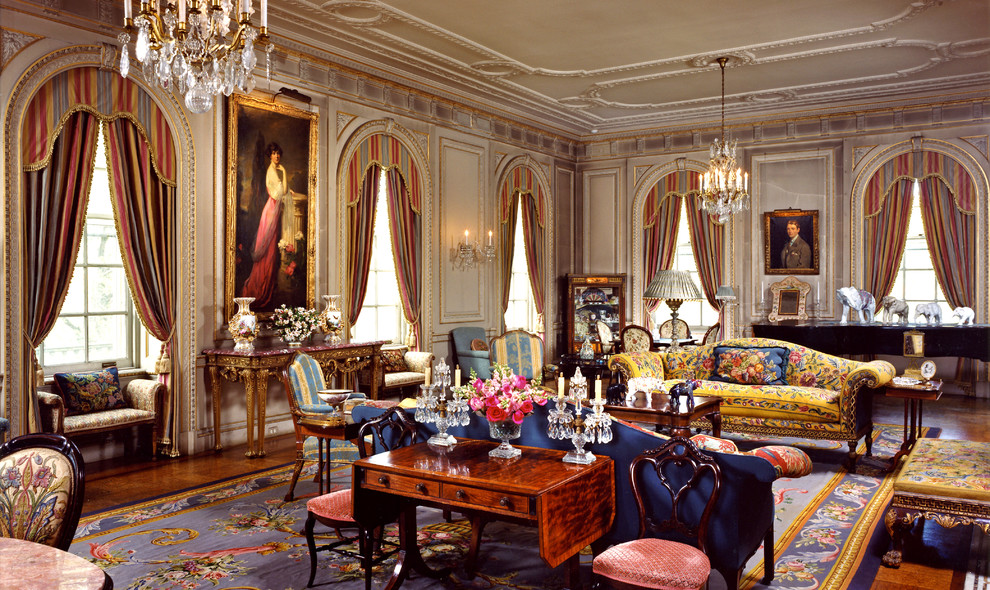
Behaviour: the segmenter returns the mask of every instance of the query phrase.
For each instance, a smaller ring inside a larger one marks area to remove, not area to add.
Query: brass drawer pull
[[[425,494],[427,493],[427,487],[425,484],[421,483],[417,483],[415,486],[416,491],[420,493]]]
[[[502,497],[499,501],[499,505],[502,507],[510,507],[511,502],[510,502],[509,498],[505,497]]]
[[[458,489],[455,494],[456,498],[459,500],[465,500],[467,497],[467,493],[462,489]]]
[[[389,483],[389,480],[387,476],[384,475],[380,475],[378,479],[378,483],[383,486],[388,487]]]

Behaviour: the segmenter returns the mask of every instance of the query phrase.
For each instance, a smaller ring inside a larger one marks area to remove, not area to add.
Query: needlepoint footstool
[[[893,497],[885,518],[885,525],[891,536],[892,547],[883,558],[884,565],[897,568],[901,562],[905,535],[917,520],[931,520],[945,528],[952,528],[958,525],[975,525],[990,535],[990,443],[955,440],[918,439],[893,484]]]

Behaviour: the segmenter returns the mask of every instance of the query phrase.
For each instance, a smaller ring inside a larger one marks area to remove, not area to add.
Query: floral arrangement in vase
[[[473,370],[468,384],[453,389],[467,397],[469,408],[488,419],[491,436],[502,441],[500,446],[489,453],[492,457],[511,458],[521,455],[521,451],[511,446],[508,441],[520,436],[522,420],[534,410],[534,405],[545,405],[547,401],[546,393],[540,386],[539,375],[531,381],[520,375],[515,375],[511,368],[503,365],[493,365],[491,378],[487,380],[479,379]]]
[[[290,308],[283,304],[273,311],[271,318],[273,327],[280,337],[291,346],[299,346],[303,340],[309,336],[318,325],[318,314],[315,310],[302,307]]]

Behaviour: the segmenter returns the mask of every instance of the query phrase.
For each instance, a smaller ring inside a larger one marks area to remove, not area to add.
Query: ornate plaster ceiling
[[[270,0],[271,31],[284,46],[345,60],[349,65],[459,100],[488,106],[566,133],[617,132],[685,124],[719,117],[720,77],[715,57],[731,56],[726,72],[727,115],[730,119],[836,108],[864,108],[873,104],[990,93],[990,2],[983,0],[697,0],[690,2],[571,0]]]

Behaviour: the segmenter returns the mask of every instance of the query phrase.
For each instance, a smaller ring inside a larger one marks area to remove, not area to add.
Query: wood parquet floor
[[[85,514],[153,496],[175,492],[215,481],[285,464],[294,460],[295,448],[291,435],[266,440],[267,457],[251,460],[244,456],[245,446],[229,448],[220,453],[210,451],[193,456],[153,461],[143,459],[103,462],[87,466],[86,492],[83,509]],[[966,572],[952,569],[952,556],[965,549],[959,544],[969,542],[969,534],[959,534],[961,527],[949,532],[935,525],[924,527],[923,545],[907,548],[904,564],[898,569],[879,568],[871,590],[962,590]],[[941,438],[990,442],[990,401],[947,395],[937,402],[930,402],[924,406],[923,424],[942,428]],[[902,400],[879,398],[874,409],[874,420],[879,423],[903,424]]]

